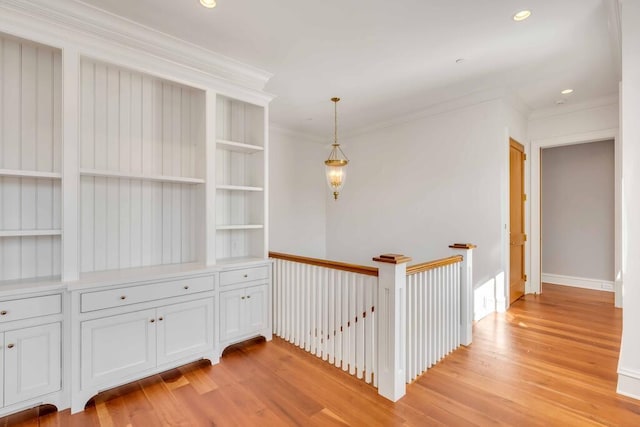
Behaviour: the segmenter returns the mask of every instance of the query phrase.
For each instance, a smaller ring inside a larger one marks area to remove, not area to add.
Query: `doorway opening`
[[[540,150],[540,238],[541,282],[611,292],[615,289],[615,152],[614,139],[546,148]]]

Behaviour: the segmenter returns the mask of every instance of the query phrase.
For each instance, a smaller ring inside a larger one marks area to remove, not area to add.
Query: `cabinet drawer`
[[[269,269],[267,266],[258,267],[227,271],[220,272],[220,285],[225,286],[233,284],[265,279],[269,278]]]
[[[41,316],[57,314],[61,313],[62,309],[62,303],[60,294],[4,301],[0,302],[0,322],[5,322],[18,320]]]
[[[209,291],[214,290],[214,276],[205,276],[172,281],[162,282],[144,285],[132,286],[85,293],[81,294],[81,312],[86,312],[129,305],[144,302],[186,295],[194,293]]]

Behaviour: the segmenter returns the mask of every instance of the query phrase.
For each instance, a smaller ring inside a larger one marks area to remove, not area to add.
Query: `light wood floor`
[[[200,363],[152,377],[100,395],[82,413],[71,416],[68,411],[47,413],[47,408],[38,408],[0,420],[0,425],[111,426],[270,426],[287,425],[320,426],[340,425],[367,426],[407,425],[416,426],[447,425],[573,426],[602,425],[640,426],[640,402],[615,394],[616,371],[621,329],[621,311],[613,307],[613,294],[545,284],[542,296],[528,296],[516,302],[508,313],[489,316],[475,325],[473,346],[459,349],[408,387],[406,396],[395,404],[380,398],[372,388],[279,339],[272,342],[255,341],[230,349],[216,366]]]

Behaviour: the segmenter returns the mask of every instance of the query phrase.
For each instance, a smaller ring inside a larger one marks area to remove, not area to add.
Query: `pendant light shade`
[[[337,102],[340,101],[340,98],[335,97],[330,100],[334,103],[334,142],[332,145],[332,149],[328,158],[325,162],[326,174],[327,182],[333,194],[335,200],[337,200],[340,192],[344,185],[346,178],[349,160],[341,149],[337,141]]]

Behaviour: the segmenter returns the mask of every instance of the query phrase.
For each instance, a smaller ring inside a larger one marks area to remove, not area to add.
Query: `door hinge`
[[[527,239],[527,234],[524,234],[524,240],[526,243]]]
[[[525,273],[524,278],[525,283],[528,279],[527,275]]]
[[[527,194],[523,194],[523,202],[526,202],[527,200]]]
[[[527,159],[527,154],[525,153],[523,153],[523,160],[526,161]]]

